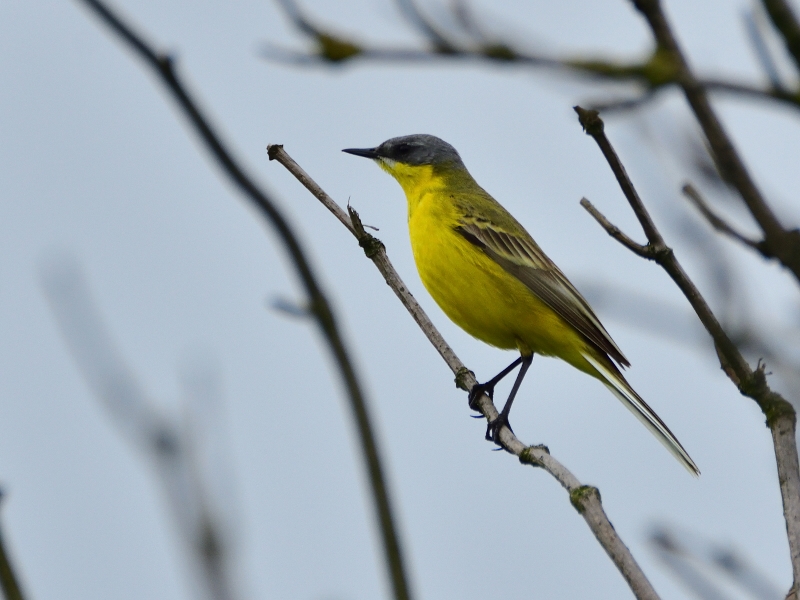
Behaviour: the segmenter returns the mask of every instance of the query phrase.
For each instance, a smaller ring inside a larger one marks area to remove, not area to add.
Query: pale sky
[[[0,482],[7,493],[2,512],[3,531],[31,599],[182,599],[193,597],[182,546],[152,466],[128,444],[91,391],[64,342],[43,292],[40,273],[66,259],[79,262],[112,337],[143,389],[172,418],[181,419],[182,374],[204,368],[220,373],[223,403],[215,423],[226,458],[218,474],[234,524],[242,599],[361,600],[389,596],[357,444],[336,374],[312,325],[273,309],[276,298],[294,302],[302,293],[274,234],[221,175],[154,77],[77,2],[0,0]],[[349,201],[378,233],[401,276],[461,358],[482,379],[488,379],[515,357],[474,340],[447,321],[416,276],[405,224],[405,203],[399,185],[369,162],[340,152],[408,133],[434,133],[454,145],[478,182],[516,216],[579,288],[600,286],[660,301],[680,317],[689,307],[665,274],[612,241],[577,204],[584,195],[635,239],[644,239],[598,148],[580,129],[572,105],[629,93],[625,88],[598,87],[522,67],[459,63],[396,66],[356,63],[339,68],[286,66],[259,57],[263,43],[305,48],[275,4],[267,1],[118,1],[115,5],[155,43],[176,53],[179,69],[237,154],[275,197],[304,242],[335,308],[369,394],[417,598],[465,600],[483,598],[626,598],[631,592],[554,479],[491,447],[444,364],[345,229],[278,164],[267,162],[266,145],[279,142],[343,206]],[[525,443],[544,443],[582,482],[598,486],[611,521],[664,598],[689,598],[646,545],[653,525],[668,523],[742,551],[782,589],[789,589],[791,572],[771,440],[762,415],[723,375],[706,340],[690,345],[636,328],[608,306],[597,313],[631,362],[628,379],[675,433],[703,472],[695,481],[602,385],[558,361],[536,357],[512,412],[513,429]],[[686,161],[669,159],[669,152],[694,125],[677,92],[670,92],[647,110],[607,119],[609,135],[667,238],[703,290],[713,290],[702,259],[681,234],[681,221],[693,218],[678,190],[690,173]],[[535,50],[637,57],[650,47],[649,31],[627,1],[538,1],[479,7],[489,23]],[[772,105],[726,100],[716,103],[757,179],[788,224],[797,224],[797,158],[800,154],[800,112]],[[741,21],[748,2],[672,0],[665,3],[694,65],[704,72],[762,81]],[[721,241],[708,250],[731,258],[742,282],[735,299],[750,306],[765,328],[787,335],[797,328],[797,287],[791,277],[731,243]],[[392,1],[304,2],[309,13],[363,39],[410,45],[416,42]],[[720,206],[753,231],[734,202]],[[427,3],[439,15],[443,3]]]

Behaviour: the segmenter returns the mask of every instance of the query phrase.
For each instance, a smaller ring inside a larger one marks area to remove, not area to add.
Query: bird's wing
[[[507,272],[518,279],[549,307],[593,344],[623,366],[629,366],[629,362],[600,322],[587,302],[552,261],[548,258],[531,237],[522,230],[522,234],[504,231],[485,221],[466,217],[455,230],[471,243],[478,247]]]

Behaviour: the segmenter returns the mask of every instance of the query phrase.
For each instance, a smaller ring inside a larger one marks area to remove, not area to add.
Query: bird
[[[472,177],[455,148],[440,138],[425,133],[392,138],[373,148],[347,148],[345,153],[371,159],[396,179],[405,193],[408,206],[408,225],[413,255],[422,283],[443,312],[455,323],[477,339],[500,349],[519,351],[520,356],[491,380],[474,385],[468,394],[471,409],[484,392],[493,399],[495,385],[519,366],[519,372],[500,415],[487,424],[486,439],[497,443],[500,428],[508,426],[511,407],[535,354],[559,358],[601,382],[636,416],[692,475],[699,476],[699,469],[672,432],[626,380],[619,369],[631,365],[584,298],[553,261],[549,259],[525,228]]]

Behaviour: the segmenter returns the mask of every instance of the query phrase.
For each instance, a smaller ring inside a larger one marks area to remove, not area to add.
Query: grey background
[[[220,426],[227,439],[244,598],[368,599],[387,595],[360,460],[336,377],[312,327],[268,307],[275,298],[298,298],[297,282],[271,232],[222,178],[150,74],[75,2],[0,0],[0,479],[9,493],[2,521],[31,598],[185,598],[190,592],[182,552],[149,465],[132,452],[89,391],[64,343],[40,287],[39,268],[69,255],[82,264],[104,318],[130,365],[167,414],[181,415],[179,373],[209,362],[220,372],[226,397]],[[554,479],[491,449],[482,439],[484,422],[471,419],[452,376],[345,230],[279,165],[267,161],[265,145],[280,142],[342,205],[350,200],[383,241],[402,276],[465,363],[486,379],[513,357],[477,342],[448,322],[422,288],[410,257],[402,190],[373,164],[339,152],[407,133],[433,133],[454,144],[477,180],[518,218],[571,279],[641,293],[683,310],[686,304],[664,273],[612,242],[577,204],[584,195],[638,240],[642,237],[601,155],[577,124],[571,105],[604,95],[598,88],[522,68],[463,64],[298,69],[258,58],[262,42],[303,48],[276,6],[267,1],[116,2],[161,47],[175,50],[180,68],[240,156],[276,196],[301,235],[333,299],[372,401],[415,586],[420,598],[621,598],[630,592]],[[603,387],[558,361],[536,358],[512,417],[517,435],[532,443],[545,443],[581,480],[598,486],[613,523],[664,597],[685,597],[645,545],[652,522],[673,523],[745,551],[783,589],[790,585],[790,565],[769,433],[755,404],[741,397],[718,369],[707,343],[692,348],[614,320],[600,312],[632,364],[629,380],[675,432],[704,473],[695,481]],[[646,52],[651,36],[627,2],[539,1],[483,7],[496,27],[537,48],[574,53],[598,49],[616,57]],[[691,273],[708,289],[701,262],[676,236],[674,211],[686,211],[678,192],[686,166],[660,151],[692,128],[678,95],[672,92],[643,114],[610,120],[608,129],[636,183]],[[796,111],[724,99],[717,106],[754,173],[786,221],[796,222],[796,182],[800,140]],[[703,71],[761,78],[739,19],[745,2],[673,0],[668,10],[695,65]],[[796,323],[796,287],[788,275],[726,242],[714,250],[730,254],[750,284],[749,301],[767,327]],[[309,11],[349,32],[399,44],[416,42],[390,2],[305,2]]]

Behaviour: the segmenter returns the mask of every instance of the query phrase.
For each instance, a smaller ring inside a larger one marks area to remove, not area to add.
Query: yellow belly
[[[586,363],[580,352],[587,345],[581,336],[523,284],[455,231],[456,216],[449,214],[449,207],[433,202],[422,201],[408,218],[412,248],[418,270],[423,283],[433,298],[450,319],[473,336],[491,345],[505,349],[517,349],[523,354],[535,353],[560,357],[585,371]]]

